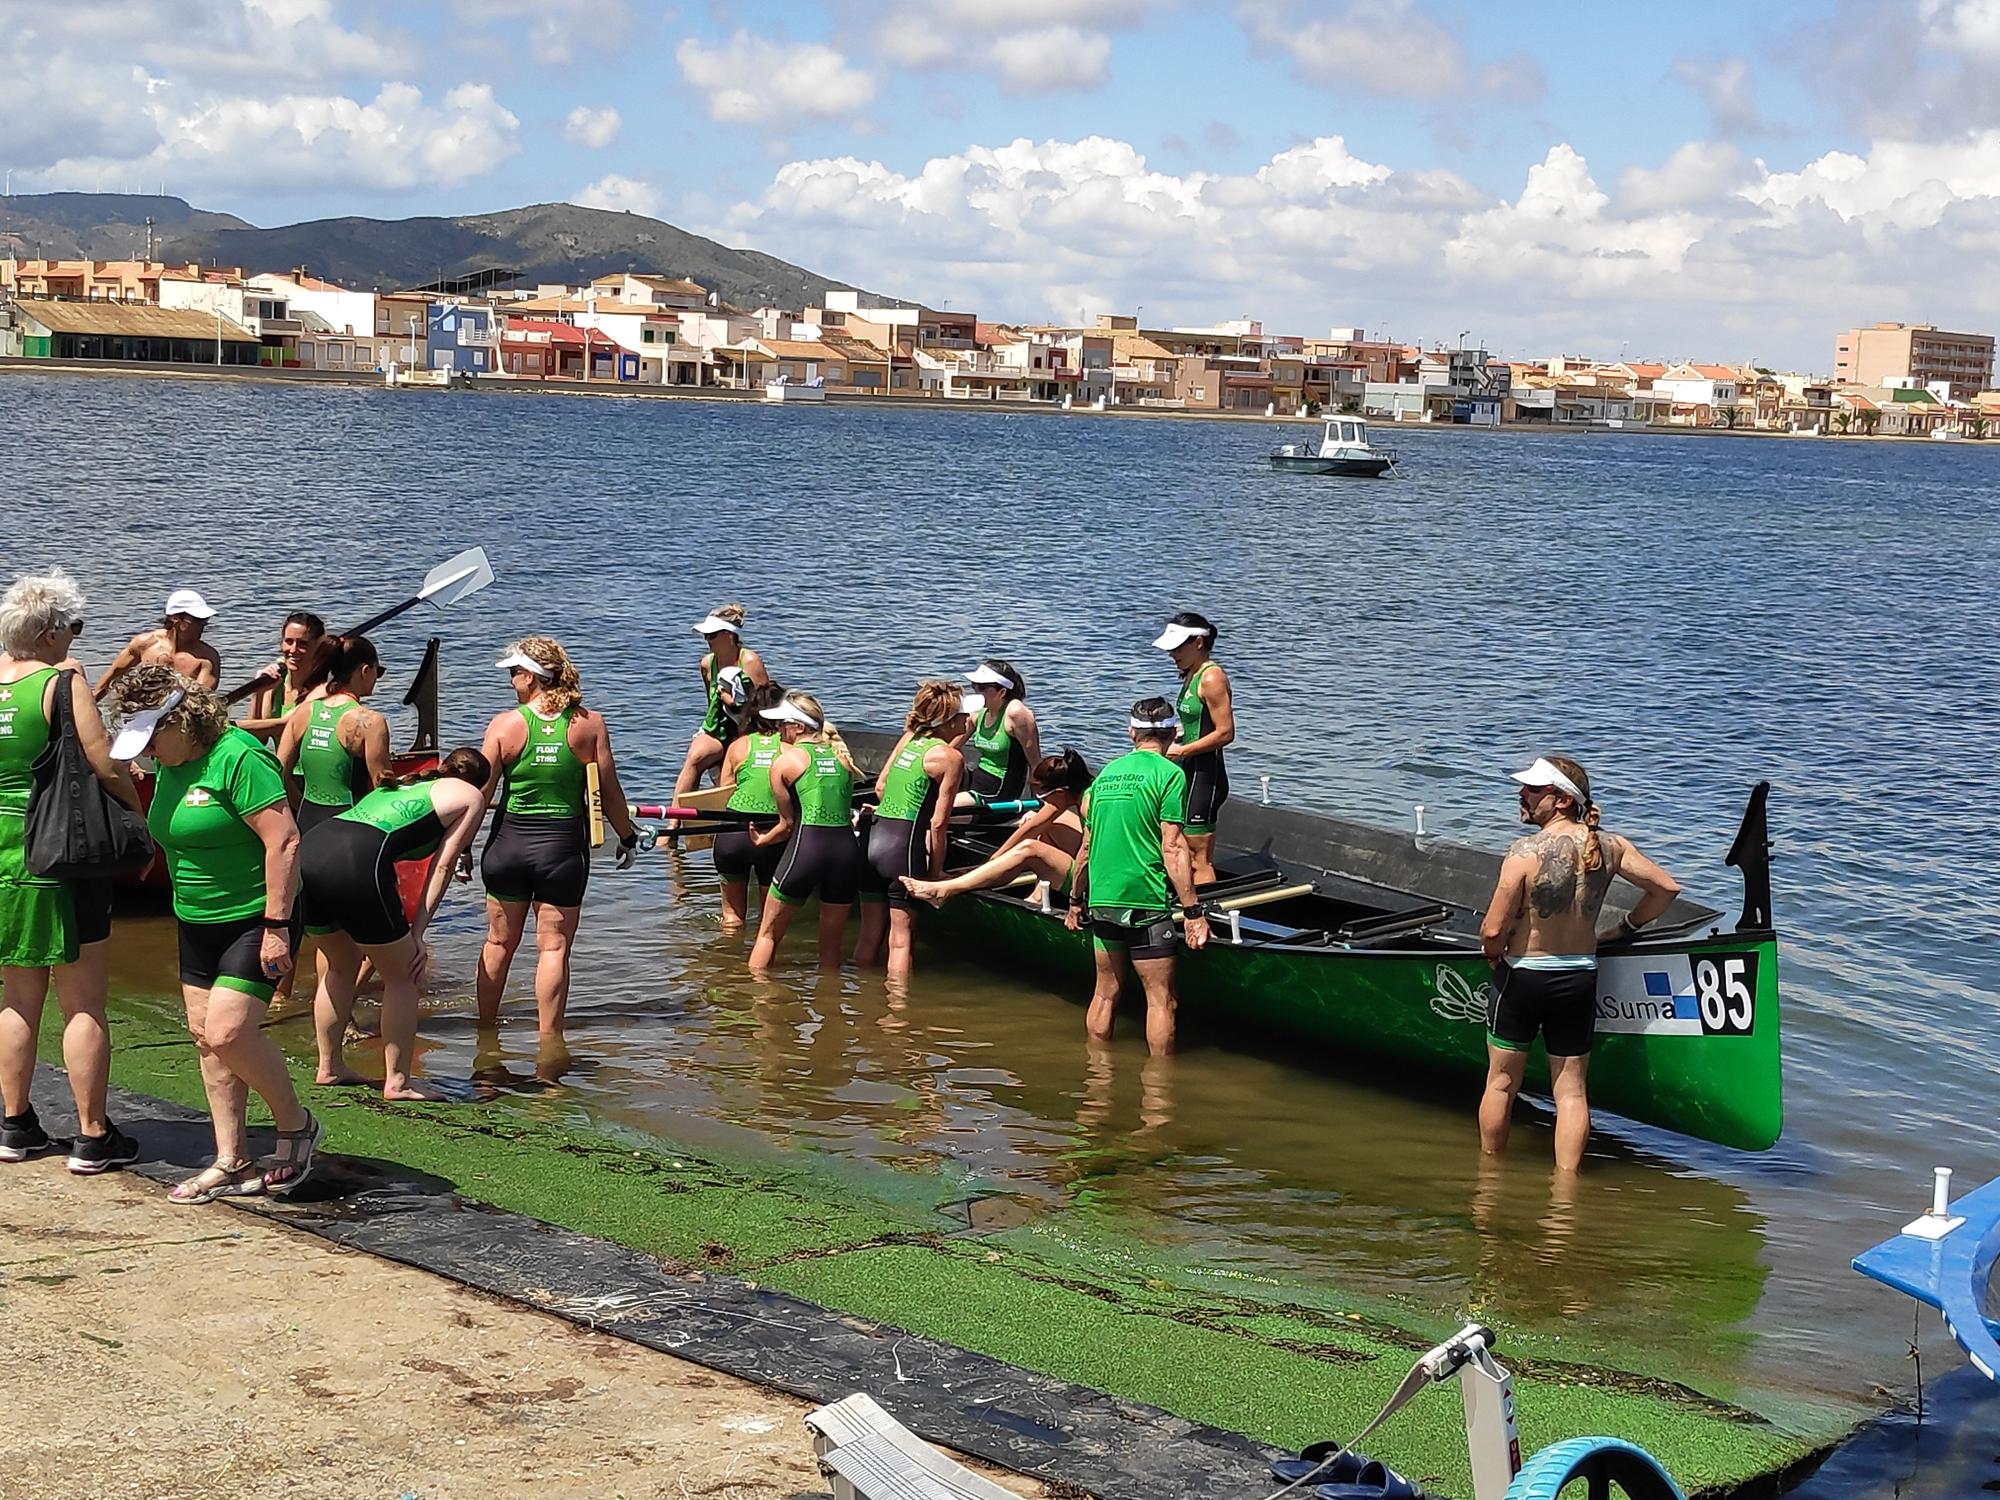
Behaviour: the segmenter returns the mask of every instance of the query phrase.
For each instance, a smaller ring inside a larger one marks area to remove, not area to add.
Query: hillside
[[[544,204],[480,215],[382,220],[339,217],[265,229],[228,215],[197,210],[178,198],[136,195],[63,193],[0,198],[0,253],[115,259],[142,253],[146,215],[155,218],[155,257],[279,271],[304,266],[315,276],[367,289],[408,287],[497,265],[523,273],[523,283],[580,281],[618,270],[658,271],[696,281],[720,293],[724,301],[747,307],[768,303],[793,307],[819,301],[826,289],[848,285],[756,251],[733,249],[652,218],[562,204]]]

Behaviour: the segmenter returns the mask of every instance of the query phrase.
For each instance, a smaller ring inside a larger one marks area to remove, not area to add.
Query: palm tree
[[[1835,413],[1832,423],[1839,433],[1844,434],[1848,433],[1852,424],[1852,413],[1847,410],[1842,410]]]
[[[1972,415],[1967,418],[1964,425],[1967,436],[1976,439],[1985,437],[1987,423],[1985,417],[1978,415]]]
[[[1863,435],[1872,435],[1880,420],[1880,413],[1876,411],[1863,411],[1858,414],[1858,421]]]

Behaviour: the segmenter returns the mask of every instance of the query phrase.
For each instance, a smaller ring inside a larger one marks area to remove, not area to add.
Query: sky
[[[1836,330],[1884,318],[2000,328],[2000,281],[1986,271],[2000,237],[2000,0],[1515,6],[1423,0],[764,0],[676,5],[624,0],[0,0],[0,161],[13,190],[161,191],[268,226],[305,218],[470,213],[556,200],[642,213],[872,289],[1009,322],[1137,312],[1146,326],[1198,326],[1241,317],[1311,337],[1342,326],[1422,344],[1472,342],[1515,357],[1695,358],[1827,371]]]

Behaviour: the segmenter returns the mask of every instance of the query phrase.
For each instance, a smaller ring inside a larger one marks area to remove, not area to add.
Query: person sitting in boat
[[[730,712],[731,705],[723,701],[724,673],[737,668],[752,684],[762,685],[770,681],[759,653],[742,645],[741,632],[747,612],[742,604],[732,603],[717,607],[691,628],[703,637],[707,649],[699,664],[706,704],[704,720],[691,739],[683,764],[674,784],[675,799],[695,789],[703,773],[720,765],[724,752],[738,730],[738,717]],[[732,696],[740,704],[743,695],[732,690]]]
[[[254,678],[230,694],[231,701],[247,695],[250,703],[240,726],[263,739],[275,740],[282,732],[290,715],[307,700],[323,696],[329,663],[337,640],[328,638],[323,618],[309,610],[294,610],[283,621],[277,658]]]
[[[1197,884],[1211,884],[1217,879],[1213,859],[1213,846],[1219,812],[1230,791],[1223,749],[1235,740],[1232,688],[1228,674],[1211,659],[1218,628],[1204,616],[1188,610],[1174,615],[1153,644],[1170,655],[1183,680],[1177,700],[1179,739],[1165,752],[1182,767],[1187,783],[1185,834]]]
[[[1135,703],[1127,723],[1133,751],[1110,762],[1090,785],[1083,802],[1084,838],[1075,857],[1066,923],[1072,931],[1081,930],[1087,913],[1093,933],[1096,984],[1087,1014],[1087,1033],[1094,1042],[1109,1040],[1126,974],[1135,969],[1146,995],[1148,1050],[1158,1056],[1173,1051],[1177,1003],[1174,984],[1175,935],[1170,899],[1179,903],[1187,947],[1198,950],[1208,942],[1208,926],[1196,897],[1189,842],[1185,834],[1187,781],[1166,754],[1181,724],[1173,704],[1155,696]]]
[[[95,686],[94,697],[101,702],[117,680],[127,672],[140,665],[165,665],[212,692],[220,679],[221,660],[216,648],[202,639],[208,621],[216,612],[198,591],[187,588],[173,589],[166,600],[161,625],[134,636],[115,658]]]
[[[1581,1163],[1590,1128],[1586,1081],[1595,1023],[1597,949],[1604,943],[1631,940],[1670,906],[1681,890],[1673,878],[1621,835],[1603,831],[1584,767],[1568,757],[1550,756],[1511,776],[1519,785],[1520,819],[1537,830],[1514,843],[1503,860],[1497,886],[1481,926],[1482,951],[1496,969],[1488,1025],[1489,1070],[1478,1117],[1483,1151],[1499,1156],[1507,1148],[1513,1104],[1537,1036],[1545,1041],[1556,1113],[1555,1157],[1558,1170],[1572,1173]],[[1642,899],[1617,926],[1600,934],[1596,924],[1612,879],[1621,877],[1640,889]]]
[[[1025,703],[1026,685],[1022,674],[1006,660],[988,657],[962,676],[982,697],[982,708],[972,719],[971,729],[961,749],[966,761],[965,788],[980,798],[997,801],[1017,800],[1027,784],[1029,769],[1041,759],[1039,729],[1034,711]]]
[[[999,888],[1030,876],[1048,882],[1054,892],[1067,897],[1076,853],[1082,842],[1081,801],[1092,780],[1088,764],[1077,750],[1067,747],[1060,753],[1037,760],[1026,783],[1042,805],[1023,818],[988,860],[946,880],[904,879],[911,896],[935,906],[970,891]]]

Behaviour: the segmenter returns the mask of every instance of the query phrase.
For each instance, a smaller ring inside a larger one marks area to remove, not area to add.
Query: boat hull
[[[1364,478],[1382,477],[1390,469],[1392,460],[1384,457],[1340,457],[1328,458],[1273,455],[1270,460],[1272,468],[1277,471]]]
[[[1774,1145],[1782,1130],[1778,956],[1774,937],[1716,933],[1710,937],[1604,956],[1600,966],[1597,1034],[1588,1081],[1593,1107],[1731,1148],[1760,1151]],[[1491,970],[1475,952],[1296,949],[1253,942],[1232,944],[1218,919],[1208,948],[1178,957],[1177,986],[1182,1014],[1210,1031],[1236,1030],[1299,1044],[1307,1065],[1362,1071],[1379,1080],[1382,1061],[1446,1085],[1458,1082],[1471,1102],[1486,1074],[1486,1009],[1491,997]],[[1070,933],[1060,916],[1005,894],[985,893],[951,902],[926,922],[927,932],[958,951],[1040,975],[1083,1002],[1090,993],[1093,962],[1088,933]],[[1547,1060],[1538,1045],[1530,1061],[1528,1087],[1547,1090]]]

